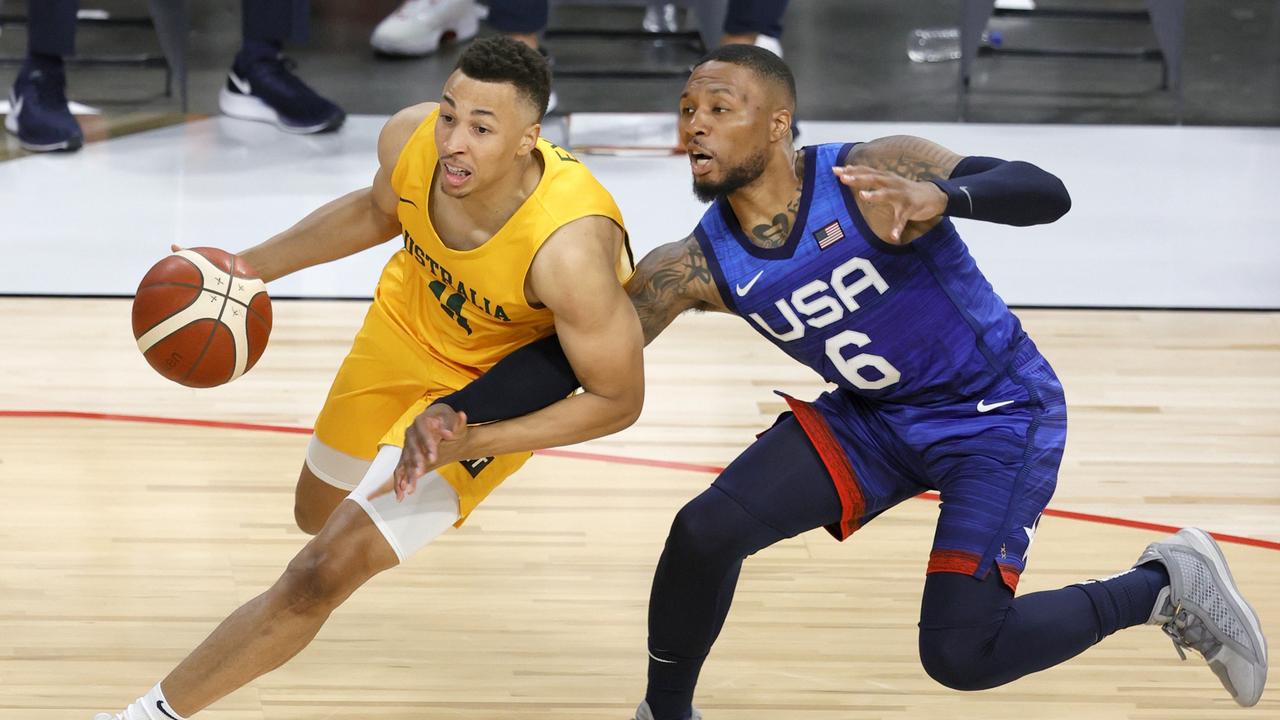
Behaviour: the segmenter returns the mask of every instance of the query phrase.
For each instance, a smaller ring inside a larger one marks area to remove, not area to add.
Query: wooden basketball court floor
[[[198,392],[167,383],[145,366],[128,333],[128,300],[6,298],[0,302],[6,337],[0,371],[0,720],[78,718],[118,708],[154,684],[225,615],[268,585],[306,538],[293,527],[291,493],[310,425],[366,305],[358,302],[277,301],[275,334],[259,367],[227,387]],[[729,317],[685,316],[647,350],[648,399],[642,420],[623,434],[536,458],[489,499],[464,526],[358,592],[299,657],[199,715],[210,720],[628,718],[644,689],[646,606],[651,575],[672,515],[782,409],[772,388],[811,398],[822,384]],[[1237,580],[1275,636],[1280,597],[1280,313],[1040,310],[1018,313],[1064,380],[1070,407],[1070,434],[1057,495],[1036,536],[1023,593],[1125,570],[1162,526],[1196,524],[1233,540],[1224,544]],[[728,624],[703,673],[697,701],[709,720],[889,718],[1280,718],[1280,688],[1273,679],[1259,706],[1242,715],[1196,655],[1183,663],[1157,628],[1125,630],[1064,665],[992,691],[966,695],[929,681],[917,660],[915,623],[937,502],[912,499],[839,545],[820,530],[782,543],[748,560]]]

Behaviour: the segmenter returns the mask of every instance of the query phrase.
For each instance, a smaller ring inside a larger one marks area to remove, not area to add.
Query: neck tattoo
[[[752,228],[751,233],[757,245],[764,248],[774,248],[782,246],[786,241],[790,234],[799,209],[802,187],[797,186],[795,195],[788,205],[785,212],[776,214],[770,223],[756,225]]]

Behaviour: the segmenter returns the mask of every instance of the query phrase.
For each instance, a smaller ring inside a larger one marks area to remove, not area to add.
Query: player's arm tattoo
[[[845,161],[846,165],[861,165],[888,172],[910,180],[921,181],[948,179],[963,156],[925,139],[911,136],[890,136],[856,145],[851,149]]]
[[[790,234],[799,210],[805,167],[805,154],[801,152],[796,152],[795,171],[798,182],[793,198],[788,204],[785,211],[774,216],[771,223],[755,225],[750,232],[755,240],[755,244],[764,248],[774,248],[782,246],[786,241]]]
[[[683,240],[658,247],[643,258],[626,287],[641,321],[646,344],[650,342],[680,314],[689,309],[714,310],[725,310],[706,260],[696,239],[690,236]]]

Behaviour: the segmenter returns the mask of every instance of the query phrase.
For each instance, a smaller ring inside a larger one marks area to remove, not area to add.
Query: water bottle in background
[[[960,34],[959,28],[923,28],[914,30],[909,34],[908,49],[908,56],[911,61],[921,63],[929,63],[956,60],[961,57]],[[981,44],[992,47],[999,47],[1002,40],[1000,32],[983,31]]]

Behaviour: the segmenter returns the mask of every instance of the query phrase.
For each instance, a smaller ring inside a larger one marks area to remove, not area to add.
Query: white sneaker
[[[675,32],[679,30],[679,23],[676,4],[672,3],[655,3],[651,2],[647,7],[642,23],[642,28],[648,32]]]
[[[401,6],[378,24],[371,37],[371,44],[376,51],[389,55],[408,56],[422,56],[436,52],[444,38],[451,36],[457,41],[466,41],[477,34],[480,19],[484,16],[484,11],[472,0],[406,0]]]
[[[1221,549],[1208,533],[1194,528],[1185,528],[1165,540],[1149,545],[1134,566],[1154,561],[1164,564],[1170,579],[1170,586],[1161,591],[1147,624],[1159,625],[1173,641],[1179,655],[1186,659],[1182,648],[1190,648],[1203,655],[1210,668],[1239,705],[1249,707],[1257,704],[1263,692],[1268,668],[1266,643],[1255,611],[1242,596],[1231,575]]]

